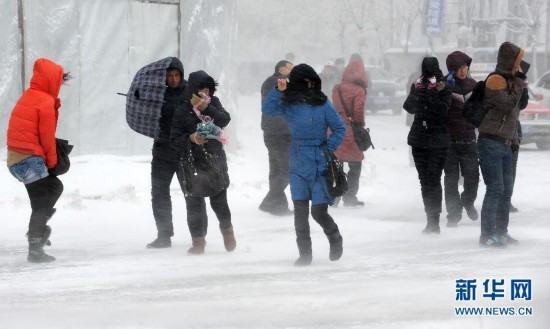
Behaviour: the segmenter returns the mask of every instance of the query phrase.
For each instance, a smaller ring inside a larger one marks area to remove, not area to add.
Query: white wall
[[[136,153],[149,154],[152,141],[130,130],[125,120],[125,98],[115,92],[126,92],[134,75],[139,68],[151,62],[167,56],[178,56],[178,28],[179,6],[172,4],[157,4],[134,1],[90,0],[85,1],[67,0],[48,1],[44,0],[22,0],[23,13],[25,80],[26,89],[32,75],[32,65],[37,58],[47,57],[63,66],[75,78],[62,87],[60,96],[62,103],[58,128],[58,136],[69,139],[74,144],[76,153]],[[0,39],[0,53],[2,60],[0,64],[0,103],[2,110],[3,145],[5,140],[5,129],[10,112],[21,93],[21,59],[17,10],[17,0],[0,0],[1,11],[0,28],[2,35]]]

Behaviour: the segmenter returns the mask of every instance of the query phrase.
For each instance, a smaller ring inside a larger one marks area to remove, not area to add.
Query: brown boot
[[[236,247],[236,240],[235,240],[233,227],[230,227],[225,229],[221,229],[222,237],[223,235],[224,244],[226,251],[230,252],[234,250]]]
[[[196,255],[203,254],[205,250],[206,240],[205,242],[205,237],[199,237],[195,238],[192,238],[192,247],[188,250],[188,254],[192,254]]]

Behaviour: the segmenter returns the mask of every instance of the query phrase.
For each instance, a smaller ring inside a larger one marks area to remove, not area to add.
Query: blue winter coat
[[[313,205],[328,203],[332,204],[335,198],[328,193],[325,177],[327,160],[324,154],[323,145],[327,145],[330,152],[334,152],[343,141],[346,131],[345,124],[330,101],[320,106],[313,106],[303,103],[289,105],[281,100],[283,93],[273,88],[262,105],[262,112],[270,116],[285,116],[288,123],[292,139],[292,143],[289,152],[289,172],[292,200],[311,200]],[[327,139],[327,131],[328,127],[333,132]]]

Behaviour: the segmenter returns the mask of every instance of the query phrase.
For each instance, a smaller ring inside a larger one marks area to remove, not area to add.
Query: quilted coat
[[[346,126],[346,134],[343,142],[335,153],[339,160],[353,162],[360,162],[364,159],[364,155],[355,142],[350,120],[347,115],[344,109],[337,89],[340,88],[342,93],[343,99],[347,107],[348,112],[352,115],[353,120],[363,126],[365,125],[365,108],[366,90],[368,81],[366,72],[362,60],[357,60],[349,63],[343,73],[342,83],[335,86],[332,91],[332,98],[334,105],[341,116]]]
[[[57,162],[55,134],[57,125],[58,115],[58,110],[61,104],[58,96],[63,79],[63,68],[57,64],[45,58],[40,58],[34,63],[33,74],[31,79],[30,86],[23,94],[16,104],[12,112],[9,123],[7,135],[7,145],[9,150],[17,153],[37,155],[43,157],[46,161],[47,168],[54,168]]]

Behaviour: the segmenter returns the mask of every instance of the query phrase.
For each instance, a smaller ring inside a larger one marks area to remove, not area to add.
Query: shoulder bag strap
[[[344,100],[341,89],[341,85],[337,85],[339,86],[337,87],[340,100],[343,108],[350,121],[350,123],[354,123],[355,121],[348,109]]]

